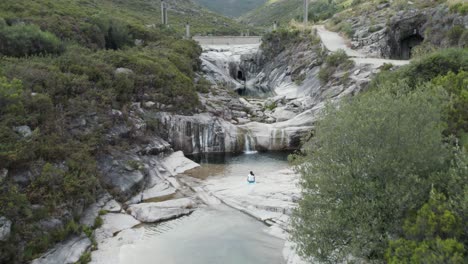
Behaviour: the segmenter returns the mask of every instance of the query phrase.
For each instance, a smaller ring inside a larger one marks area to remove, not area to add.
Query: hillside
[[[241,21],[249,24],[263,26],[268,26],[272,25],[274,21],[278,21],[281,24],[287,24],[291,19],[295,19],[300,17],[303,0],[268,0],[265,4],[247,13],[240,17]]]
[[[231,17],[238,17],[264,4],[268,0],[193,0],[197,3],[215,12]]]
[[[93,229],[99,226],[99,219],[85,226],[79,221],[86,208],[107,188],[123,199],[127,199],[133,189],[120,192],[107,177],[113,175],[115,181],[122,183],[121,174],[102,173],[100,159],[106,153],[123,153],[134,146],[135,142],[148,142],[148,135],[154,135],[157,122],[149,118],[147,126],[138,113],[139,106],[152,107],[152,111],[162,111],[188,114],[199,111],[200,105],[196,91],[201,88],[195,81],[200,65],[200,47],[193,41],[182,39],[183,25],[188,19],[194,33],[209,34],[237,34],[241,26],[231,20],[198,8],[190,0],[171,1],[169,15],[169,27],[160,27],[160,7],[158,1],[146,0],[123,1],[103,0],[5,0],[0,3],[0,263],[25,263],[39,256],[55,244],[73,235],[85,234],[91,238]],[[129,169],[140,166],[133,158],[125,156],[120,162]],[[127,172],[128,177],[140,177],[139,171]]]
[[[309,20],[311,24],[324,24],[332,31],[339,32],[346,36],[354,49],[359,49],[371,56],[398,59],[407,59],[413,56],[420,56],[441,48],[454,47],[468,47],[468,2],[457,0],[442,0],[436,1],[416,0],[412,1],[362,0],[319,0],[309,2]],[[264,5],[241,17],[241,21],[252,25],[271,26],[275,20],[280,22],[281,26],[287,27],[290,21],[294,19],[299,21],[303,20],[302,7],[303,1],[269,1]]]
[[[161,18],[160,5],[160,1],[143,0],[123,1],[101,0],[84,0],[80,1],[64,0],[53,1],[49,0],[30,1],[26,0],[12,1],[9,0],[0,2],[0,16],[8,20],[16,20],[21,19],[41,25],[42,29],[52,27],[51,31],[62,29],[63,37],[68,38],[75,34],[68,32],[63,32],[63,30],[74,28],[82,31],[86,31],[89,25],[89,21],[101,17],[111,17],[118,21],[124,21],[130,25],[133,30],[143,31],[150,26],[160,24]],[[168,13],[170,28],[177,32],[182,33],[186,22],[191,23],[193,34],[211,34],[218,35],[239,33],[244,27],[230,19],[203,9],[196,5],[190,0],[168,1],[169,9]]]

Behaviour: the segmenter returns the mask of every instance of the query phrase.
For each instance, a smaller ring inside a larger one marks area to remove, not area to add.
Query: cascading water
[[[253,140],[252,136],[247,133],[244,136],[244,145],[245,143],[244,149],[244,153],[249,154],[253,154],[258,152],[253,148],[252,147],[253,144],[251,143],[254,143],[254,138]]]

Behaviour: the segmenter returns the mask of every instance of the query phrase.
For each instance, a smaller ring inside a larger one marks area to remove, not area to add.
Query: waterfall
[[[253,154],[258,152],[256,150],[252,148],[252,144],[254,140],[248,133],[245,133],[244,138],[244,153],[249,154]]]

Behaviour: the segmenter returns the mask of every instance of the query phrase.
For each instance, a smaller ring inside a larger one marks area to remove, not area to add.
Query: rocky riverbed
[[[125,151],[112,151],[101,156],[98,160],[105,189],[100,198],[83,212],[80,224],[90,227],[97,227],[91,237],[75,236],[61,243],[32,263],[75,263],[86,252],[91,251],[91,263],[128,263],[137,252],[143,254],[149,231],[142,227],[178,218],[191,219],[192,215],[202,218],[212,210],[222,210],[227,206],[234,218],[242,219],[237,214],[243,213],[263,224],[261,229],[252,227],[257,224],[250,223],[244,228],[258,230],[258,236],[270,237],[275,252],[283,251],[279,261],[290,264],[303,262],[295,253],[293,244],[288,241],[289,218],[296,202],[300,198],[299,177],[287,165],[284,157],[280,161],[258,151],[281,151],[298,149],[301,145],[301,140],[309,136],[326,103],[335,103],[366,88],[371,76],[379,70],[375,63],[354,63],[351,69],[335,71],[326,83],[319,79],[319,71],[323,64],[323,48],[321,42],[305,38],[287,49],[279,51],[272,57],[266,57],[266,51],[278,43],[266,43],[260,49],[260,45],[246,45],[222,47],[205,46],[202,57],[204,77],[213,83],[209,92],[199,94],[203,107],[198,114],[187,116],[161,112],[161,106],[150,102],[144,104],[134,103],[129,110],[130,122],[117,122],[122,115],[121,111],[111,111],[117,121],[108,140],[117,140],[130,135],[137,135],[144,140]],[[257,153],[245,156],[230,170],[229,164],[206,164],[199,165],[184,155],[215,153],[220,157],[227,153]],[[252,166],[257,166],[258,184],[247,185],[244,178]],[[2,235],[7,236],[8,221],[3,221]],[[156,134],[152,135],[143,133],[150,124]],[[257,255],[267,250],[252,244],[252,248],[259,250]],[[236,240],[249,239],[243,234],[236,234]],[[254,252],[248,250],[238,254],[256,256]],[[219,217],[221,224],[225,216],[214,213],[214,217]],[[237,94],[249,91],[250,96],[242,97]],[[222,224],[218,230],[231,230]],[[197,229],[204,228],[196,225],[194,220],[192,228]],[[162,243],[154,239],[155,247]]]

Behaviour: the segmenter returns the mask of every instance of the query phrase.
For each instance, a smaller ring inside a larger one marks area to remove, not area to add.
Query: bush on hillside
[[[326,0],[317,0],[319,1],[314,1],[309,4],[309,19],[314,22],[319,22],[317,21],[325,20],[331,17],[336,13],[341,10],[340,7],[335,4],[335,2]]]
[[[452,72],[456,74],[461,71],[468,71],[468,49],[445,49],[412,61],[410,65],[403,67],[396,71],[389,72],[387,71],[379,74],[371,81],[371,87],[375,88],[382,84],[387,82],[394,83],[402,81],[408,84],[410,88],[416,87],[416,85],[429,81],[438,76],[445,75],[449,72]]]
[[[448,121],[447,119],[448,127],[446,133],[448,135],[452,134],[460,138],[465,134],[468,133],[468,71],[461,71],[457,74],[450,72],[446,75],[437,77],[431,81],[435,84],[442,87],[448,92],[451,97],[451,106],[448,110]]]
[[[327,56],[325,60],[325,63],[320,70],[318,76],[322,84],[326,84],[330,79],[333,74],[338,70],[345,70],[343,71],[349,70],[354,66],[354,62],[353,61],[349,59],[348,55],[346,54],[344,50],[339,50]]]
[[[134,40],[126,24],[115,19],[111,19],[106,17],[98,17],[93,21],[98,27],[104,39],[104,48],[109,49],[117,50],[122,48],[126,46],[131,46],[134,44]]]
[[[417,214],[406,219],[403,228],[405,237],[390,242],[385,256],[389,264],[408,263],[443,263],[452,264],[463,263],[465,250],[463,243],[458,242],[463,234],[461,217],[452,211],[445,195],[432,190],[430,200],[418,210]]]
[[[321,121],[317,124],[314,138],[305,144],[306,156],[298,158],[300,164],[299,171],[302,176],[303,198],[293,216],[293,236],[299,247],[299,251],[305,256],[311,256],[323,261],[338,262],[350,256],[367,259],[383,259],[388,237],[399,236],[404,220],[408,213],[418,210],[427,201],[432,182],[428,179],[429,175],[442,171],[447,171],[447,162],[451,156],[442,136],[443,128],[443,112],[447,99],[443,90],[433,86],[420,86],[408,93],[395,93],[394,90],[407,90],[404,84],[398,82],[381,86],[377,89],[342,102],[339,107],[328,106]]]
[[[453,12],[457,12],[461,14],[461,15],[465,15],[468,14],[468,3],[464,2],[460,2],[452,5],[450,5],[450,10]]]
[[[38,26],[32,25],[18,24],[12,26],[0,25],[0,54],[17,57],[36,55],[57,54],[63,52],[63,44],[53,33],[42,31]]]

